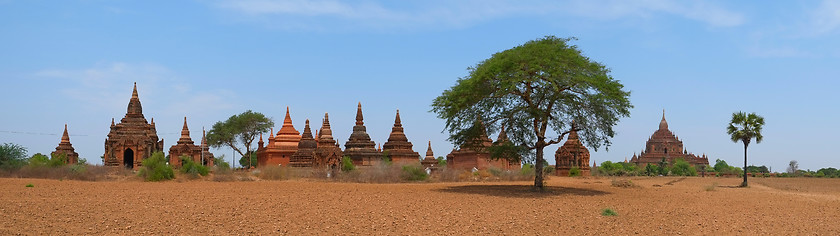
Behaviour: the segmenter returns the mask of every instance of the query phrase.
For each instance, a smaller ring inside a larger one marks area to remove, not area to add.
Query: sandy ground
[[[655,235],[769,234],[776,235],[840,235],[840,179],[751,179],[751,188],[734,188],[742,180],[734,178],[627,178],[639,187],[624,188],[612,187],[610,178],[553,178],[548,181],[549,191],[540,194],[530,191],[530,182],[379,184],[338,183],[302,180],[276,181],[228,182],[196,181],[152,183],[127,180],[104,182],[89,182],[36,179],[0,179],[0,235],[28,234],[33,235],[77,234],[140,234],[217,235],[221,234],[362,235],[524,235],[632,234]],[[614,209],[619,216],[602,216],[601,211],[606,208]]]

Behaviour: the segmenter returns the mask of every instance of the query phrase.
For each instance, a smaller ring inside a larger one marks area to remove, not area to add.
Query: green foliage
[[[535,173],[535,172],[533,164],[526,163],[521,167],[520,172],[521,175],[534,175]]]
[[[574,38],[561,38],[547,36],[498,53],[470,68],[466,77],[458,79],[455,85],[433,100],[432,109],[439,117],[446,120],[446,128],[450,134],[449,140],[462,148],[473,148],[477,138],[488,132],[497,132],[503,124],[512,145],[498,147],[506,150],[494,151],[494,158],[507,158],[515,160],[520,157],[533,160],[542,168],[544,147],[560,142],[562,135],[553,140],[547,133],[564,134],[572,129],[581,131],[580,136],[584,143],[597,150],[601,145],[610,146],[610,140],[615,134],[612,128],[620,118],[629,116],[631,106],[629,98],[630,92],[623,90],[624,86],[611,76],[607,67],[586,57],[577,46],[568,43]],[[542,188],[543,171],[537,171],[534,185]],[[518,153],[519,155],[498,155],[501,153]]]
[[[724,161],[725,160],[716,159],[714,167],[714,170],[717,172],[723,172],[728,170],[732,168]]]
[[[219,156],[221,157],[215,157],[214,160],[214,165],[216,170],[219,171],[229,171],[230,169],[231,168],[229,163],[224,160],[224,155]]]
[[[581,172],[580,168],[576,167],[572,167],[569,172],[569,175],[570,177],[581,176]]]
[[[353,163],[352,159],[348,156],[343,156],[341,162],[341,171],[345,172],[349,172],[354,170],[356,169],[354,164]]]
[[[818,177],[823,177],[836,178],[840,177],[840,171],[838,171],[838,169],[830,167],[826,168],[822,168],[817,171]]]
[[[407,166],[402,166],[402,169],[401,178],[406,181],[423,181],[429,178],[428,174],[425,171],[422,166],[412,165],[405,165]]]
[[[758,166],[750,165],[752,166],[747,166],[747,172],[752,173],[769,173],[769,171],[768,167],[761,165],[763,166]]]
[[[10,170],[19,168],[26,164],[27,149],[20,145],[12,143],[5,143],[0,146],[0,169]]]
[[[632,163],[616,162],[614,163],[610,161],[606,161],[601,163],[598,170],[601,175],[612,176],[634,176],[645,175],[644,170],[641,170],[637,165]]]
[[[37,153],[30,157],[28,161],[28,165],[32,167],[40,167],[49,165],[50,161],[49,157],[40,153]]]
[[[439,156],[438,158],[437,156],[438,167],[446,167],[447,163],[445,158],[443,156]]]
[[[34,187],[34,185],[30,183],[25,186],[26,187],[30,187],[28,188]]]
[[[671,174],[677,176],[696,176],[697,172],[695,168],[689,163],[682,159],[676,159],[671,169]]]
[[[392,164],[392,160],[390,156],[390,151],[388,150],[386,150],[382,152],[382,159],[381,164],[387,166],[393,165]]]
[[[142,165],[138,174],[142,177],[147,181],[153,181],[170,180],[174,178],[174,172],[172,168],[168,165],[166,163],[165,155],[161,152],[154,152],[150,157],[142,161]]]
[[[617,212],[609,208],[604,208],[606,209],[602,209],[601,214],[603,216],[618,216]]]
[[[181,173],[187,174],[194,178],[199,176],[205,176],[209,173],[209,169],[205,166],[194,162],[189,156],[182,156],[178,158],[180,158],[182,163],[180,170]]]
[[[62,154],[53,154],[49,155],[51,156],[50,160],[48,164],[49,167],[59,167],[67,165],[67,159],[66,154],[60,153]]]
[[[243,155],[239,160],[239,164],[244,168],[256,167],[258,163],[258,161],[256,153],[253,152],[249,154],[251,156],[250,160],[244,157]]]
[[[661,168],[657,165],[651,164],[647,164],[644,171],[645,175],[650,176],[656,176],[660,174],[661,170],[660,170]]]
[[[262,133],[268,132],[274,125],[273,120],[260,113],[248,110],[240,114],[231,116],[225,121],[216,122],[206,136],[208,144],[213,147],[229,147],[241,155],[240,164],[244,158],[247,164],[243,164],[242,167],[256,166],[255,158],[246,158],[252,155],[251,145],[256,137]]]
[[[765,122],[763,117],[753,113],[748,114],[740,111],[732,114],[732,118],[727,128],[727,132],[730,136],[730,139],[734,142],[742,142],[744,146],[744,169],[743,176],[744,180],[741,186],[746,187],[748,186],[746,173],[747,169],[747,148],[753,138],[758,144],[763,140],[762,129]]]

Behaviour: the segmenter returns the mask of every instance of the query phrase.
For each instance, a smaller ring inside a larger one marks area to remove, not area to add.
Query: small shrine
[[[356,111],[355,126],[353,126],[353,131],[345,145],[344,154],[348,156],[352,160],[354,165],[359,166],[369,166],[374,165],[380,162],[382,158],[381,153],[376,148],[376,144],[371,139],[369,135],[366,131],[366,128],[364,124],[361,103],[359,103]]]
[[[304,130],[300,140],[298,144],[296,152],[290,157],[289,165],[292,167],[312,167],[316,148],[317,148],[318,144],[314,138],[310,130],[309,119],[305,119],[305,125]]]
[[[577,131],[573,128],[568,135],[566,142],[560,147],[559,147],[555,153],[555,174],[558,176],[569,176],[571,168],[577,168],[580,170],[580,174],[586,176],[590,175],[590,168],[589,163],[590,155],[588,150],[580,141]]]
[[[204,132],[203,131],[201,145],[195,145],[193,140],[191,139],[186,117],[185,116],[180,138],[175,145],[171,146],[169,150],[169,164],[176,168],[180,168],[183,164],[181,158],[184,157],[188,158],[194,162],[202,165],[211,166],[213,165],[213,156],[209,151],[209,147],[207,146]]]
[[[273,128],[270,134],[268,145],[264,146],[263,147],[262,134],[258,143],[258,148],[256,152],[259,167],[270,166],[286,166],[290,164],[291,156],[295,154],[298,148],[299,143],[302,138],[299,132],[294,128],[288,106],[287,108],[283,124],[279,131],[274,135]]]
[[[67,124],[65,124],[64,131],[61,140],[59,144],[52,153],[54,155],[64,154],[66,158],[65,163],[68,164],[73,164],[78,163],[79,154],[75,152],[75,150],[70,142],[68,133]]]
[[[158,138],[155,127],[154,119],[149,122],[145,119],[135,83],[131,98],[128,105],[125,117],[116,125],[113,118],[110,128],[110,131],[105,141],[105,152],[103,156],[103,162],[105,166],[123,166],[127,168],[132,169],[139,167],[144,159],[150,157],[152,153],[163,150],[163,140]]]
[[[394,164],[416,164],[420,162],[420,155],[413,150],[413,144],[409,142],[404,133],[404,129],[402,126],[399,110],[396,111],[395,123],[393,127],[387,142],[384,143],[382,147],[382,152],[388,156]]]

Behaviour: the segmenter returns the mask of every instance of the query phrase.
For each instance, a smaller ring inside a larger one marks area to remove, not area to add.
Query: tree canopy
[[[7,169],[13,169],[18,168],[26,164],[27,154],[27,149],[20,145],[12,143],[5,143],[0,146],[0,168]]]
[[[273,120],[260,113],[248,110],[240,114],[232,116],[225,121],[220,121],[214,124],[210,131],[207,134],[207,139],[208,145],[216,148],[225,146],[231,148],[238,153],[243,158],[248,159],[247,164],[251,166],[257,165],[249,158],[245,158],[251,156],[252,151],[251,147],[254,140],[259,134],[267,132],[275,125]]]
[[[732,118],[727,128],[727,132],[733,142],[742,142],[744,146],[744,169],[743,182],[740,186],[747,187],[747,149],[752,139],[756,139],[756,143],[760,143],[763,139],[763,136],[761,132],[764,124],[764,118],[754,113],[736,112],[732,114]]]
[[[446,129],[450,134],[449,140],[460,146],[470,143],[486,131],[497,132],[503,125],[512,144],[507,151],[493,151],[493,156],[514,159],[520,156],[536,163],[538,170],[543,169],[543,147],[558,143],[572,130],[580,131],[580,136],[584,144],[596,150],[603,145],[608,146],[615,133],[612,128],[620,118],[629,116],[632,106],[629,99],[630,92],[623,90],[624,86],[612,77],[607,67],[584,56],[577,46],[568,44],[575,38],[561,38],[547,36],[495,54],[473,67],[468,68],[469,74],[457,80],[456,84],[433,100],[432,111],[446,121]],[[535,186],[542,187],[542,171],[536,170]],[[520,155],[503,155],[515,152]]]

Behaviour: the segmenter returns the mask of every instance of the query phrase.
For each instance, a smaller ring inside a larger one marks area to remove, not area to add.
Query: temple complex
[[[380,162],[382,158],[381,152],[377,151],[375,142],[371,141],[370,135],[366,132],[366,128],[364,125],[361,103],[359,103],[357,109],[355,126],[353,126],[353,131],[345,145],[344,154],[348,156],[352,159],[354,165],[359,166],[369,166],[374,165]]]
[[[683,142],[670,131],[663,111],[663,115],[659,125],[659,129],[654,132],[646,143],[646,149],[639,155],[634,154],[630,161],[641,166],[648,164],[654,164],[662,162],[664,160],[669,163],[673,163],[677,159],[683,159],[693,165],[709,165],[708,157],[706,155],[700,156],[687,152],[684,148]]]
[[[393,127],[387,142],[383,143],[382,152],[387,154],[388,156],[394,164],[417,164],[420,160],[420,155],[413,150],[413,144],[409,142],[404,133],[404,129],[402,126],[398,109],[396,113],[394,128]]]
[[[271,131],[271,135],[267,146],[263,146],[262,137],[260,137],[260,141],[258,144],[258,150],[256,151],[259,167],[275,165],[286,166],[290,164],[291,156],[295,154],[298,149],[298,145],[302,138],[300,134],[293,126],[288,107],[287,107],[284,121],[282,126],[275,136],[273,130]]]
[[[328,114],[325,113],[324,121],[318,135],[317,147],[314,152],[314,159],[312,163],[313,167],[321,168],[330,167],[328,168],[338,167],[343,156],[343,152],[337,142],[333,139]]]
[[[202,137],[202,141],[201,145],[195,145],[190,136],[190,132],[187,125],[186,117],[185,117],[180,139],[177,141],[176,145],[171,146],[169,150],[169,161],[170,165],[176,168],[180,168],[182,165],[181,157],[185,157],[190,159],[194,162],[202,165],[213,166],[213,156],[209,152],[204,135]]]
[[[590,175],[590,168],[589,163],[590,155],[588,150],[580,141],[576,130],[573,129],[568,135],[567,141],[560,147],[559,147],[555,153],[555,174],[558,176],[569,176],[571,168],[575,167],[579,169],[581,175],[586,176]]]
[[[521,163],[512,163],[505,159],[499,159],[493,160],[490,155],[487,149],[493,145],[493,141],[488,137],[482,123],[482,132],[479,137],[462,145],[459,149],[453,149],[453,151],[446,156],[447,160],[447,166],[452,168],[467,169],[475,168],[480,169],[486,169],[492,167],[506,169],[513,169],[521,167]],[[506,134],[502,131],[500,135],[502,139],[506,139]]]
[[[431,145],[431,141],[429,141],[428,146],[425,157],[421,162],[421,164],[425,167],[430,168],[434,168],[437,166],[438,162],[434,156],[434,154]]]
[[[308,118],[305,122],[305,127],[296,151],[290,158],[289,165],[293,167],[312,167],[314,158],[315,151],[318,145],[318,144],[313,137],[310,128],[309,121]]]
[[[69,140],[69,136],[66,123],[65,125],[64,130],[61,140],[59,144],[52,153],[54,155],[64,154],[66,158],[65,163],[68,164],[73,164],[78,163],[79,154],[75,152],[75,150]]]
[[[142,113],[142,107],[138,95],[137,88],[135,82],[133,92],[127,110],[125,117],[121,119],[120,123],[114,124],[113,118],[111,124],[110,131],[105,141],[105,152],[103,158],[104,165],[109,166],[124,166],[131,169],[139,167],[143,159],[150,157],[153,152],[162,151],[163,147],[163,139],[159,140],[156,131],[154,121],[148,122]]]

